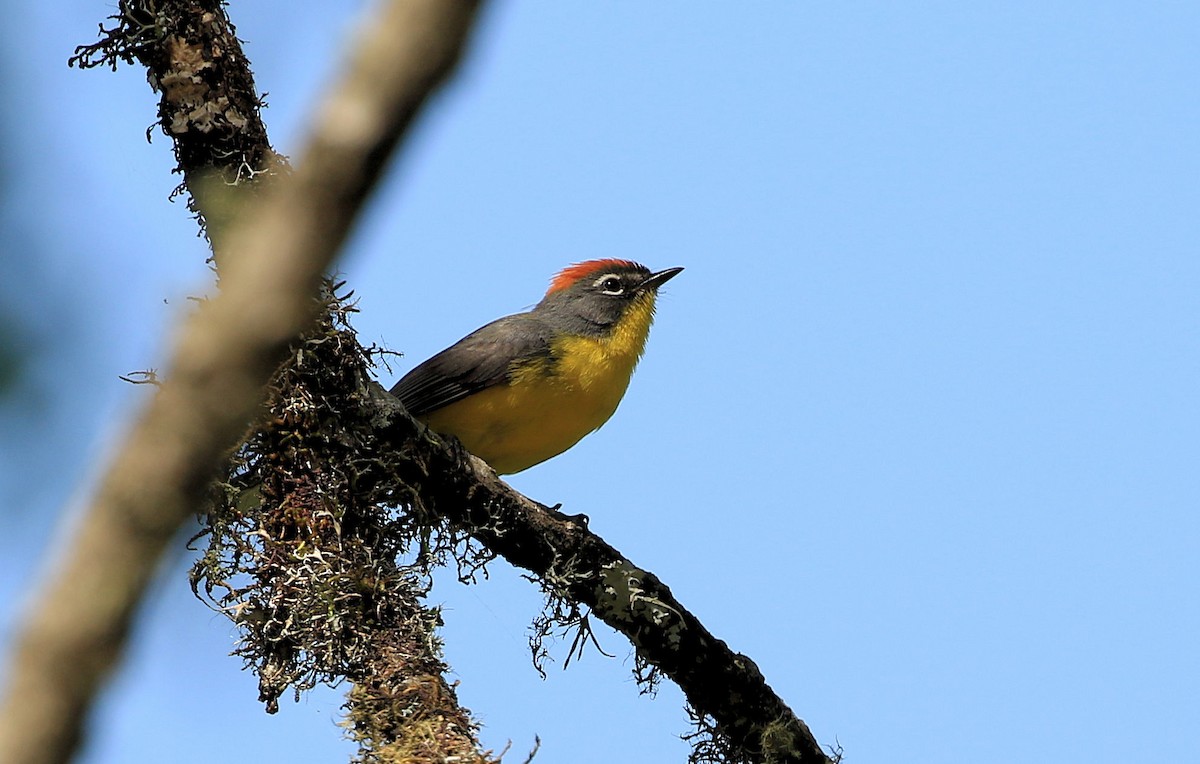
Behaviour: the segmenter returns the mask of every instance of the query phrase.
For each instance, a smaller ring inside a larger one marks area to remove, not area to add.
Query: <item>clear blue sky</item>
[[[841,742],[851,762],[1199,761],[1200,581],[1200,213],[1200,5],[1193,3],[512,3],[491,5],[461,77],[422,122],[339,266],[361,299],[360,334],[407,354],[387,380],[486,321],[536,303],[553,271],[573,261],[611,255],[688,269],[667,288],[646,357],[615,419],[568,454],[510,480],[529,496],[592,516],[592,528],[663,580],[718,635],[749,655],[823,743]],[[170,324],[206,286],[205,253],[182,204],[170,204],[169,141],[142,138],[157,103],[138,68],[78,73],[64,62],[114,4],[61,0],[9,9],[4,106],[9,221],[30,245],[4,254],[7,302],[42,346],[21,389],[0,408],[0,636],[5,637],[37,563],[146,390],[122,384],[116,375],[161,364]],[[181,552],[156,587],[127,660],[97,717],[83,762],[342,761],[352,749],[335,728],[341,691],[320,691],[268,718],[254,700],[253,680],[228,656],[233,629],[190,597]],[[441,582],[432,598],[445,604],[447,656],[490,745],[523,754],[540,734],[543,762],[684,762],[686,721],[679,692],[666,685],[656,700],[638,697],[624,638],[601,630],[604,649],[541,681],[530,666],[524,631],[541,604],[533,587],[499,562],[490,581],[469,589]],[[265,115],[278,149],[294,150],[305,114],[360,3],[260,2],[231,7],[270,106]]]

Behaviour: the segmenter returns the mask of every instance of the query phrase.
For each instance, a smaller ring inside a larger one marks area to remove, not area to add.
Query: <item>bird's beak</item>
[[[640,285],[639,289],[644,290],[656,290],[663,284],[685,269],[681,267],[676,267],[663,270],[652,274]]]

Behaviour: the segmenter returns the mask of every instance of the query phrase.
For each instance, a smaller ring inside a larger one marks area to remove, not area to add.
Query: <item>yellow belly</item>
[[[586,435],[602,426],[614,413],[627,388],[630,378],[643,350],[653,314],[652,298],[644,306],[635,304],[613,334],[605,338],[571,337],[554,342],[551,362],[545,359],[513,366],[509,383],[489,388],[426,415],[423,419],[435,432],[456,436],[470,452],[483,459],[499,474],[517,473],[567,450]]]

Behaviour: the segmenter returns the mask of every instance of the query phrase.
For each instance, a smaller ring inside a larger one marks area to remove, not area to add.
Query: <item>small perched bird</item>
[[[609,420],[621,400],[645,346],[654,315],[658,288],[684,269],[678,267],[655,272],[633,261],[603,258],[574,264],[556,275],[543,299],[530,311],[501,318],[486,325],[411,370],[391,389],[410,413],[438,433],[456,436],[469,451],[484,460],[499,474],[517,473],[563,452]]]

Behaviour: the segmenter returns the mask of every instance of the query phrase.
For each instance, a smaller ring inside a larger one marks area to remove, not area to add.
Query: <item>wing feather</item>
[[[421,416],[451,404],[472,394],[507,381],[513,361],[550,356],[552,332],[544,322],[525,313],[499,319],[482,327],[414,368],[395,384],[391,391],[413,416]]]

